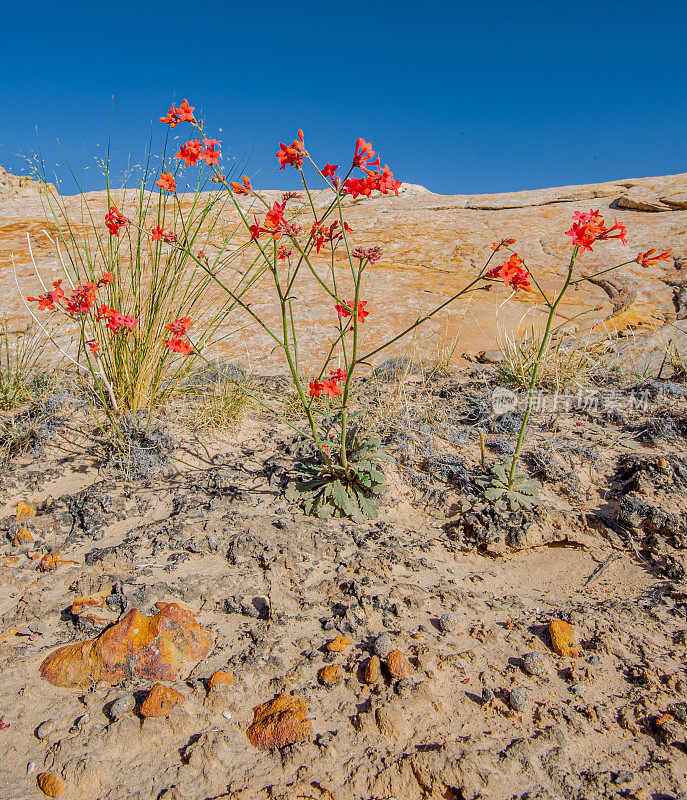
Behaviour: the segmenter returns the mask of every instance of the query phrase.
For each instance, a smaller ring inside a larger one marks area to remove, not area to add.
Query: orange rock
[[[80,597],[74,600],[71,607],[71,612],[74,616],[78,616],[83,613],[85,609],[104,608],[106,604],[106,598],[109,593],[107,590],[93,595]]]
[[[300,742],[307,738],[311,733],[312,727],[311,721],[307,717],[308,705],[306,701],[295,696],[291,696],[281,693],[277,697],[258,706],[253,709],[254,719],[247,731],[247,736],[252,745],[259,749],[283,748],[288,745]]]
[[[52,571],[62,564],[76,564],[76,561],[62,559],[59,551],[55,551],[46,554],[41,560],[39,566],[40,572]]]
[[[22,544],[29,543],[34,541],[32,534],[27,529],[21,528],[16,532],[12,542],[14,546],[21,546]]]
[[[210,678],[208,684],[208,689],[211,690],[216,686],[231,686],[234,682],[234,676],[232,672],[228,671],[216,671]]]
[[[579,656],[583,649],[579,645],[575,645],[575,633],[574,628],[563,620],[552,620],[549,624],[549,632],[554,650],[560,657],[572,657]]]
[[[392,677],[397,680],[401,680],[409,677],[414,674],[414,670],[407,657],[399,650],[397,649],[390,652],[386,660],[387,666]]]
[[[4,566],[8,566],[19,562],[19,557],[17,556],[8,556],[4,557],[3,562]]]
[[[19,521],[34,517],[36,514],[36,510],[26,503],[20,500],[17,505],[16,516],[16,520]]]
[[[39,787],[44,794],[50,797],[59,797],[65,792],[65,785],[63,780],[58,774],[51,772],[45,772],[38,775],[37,781]]]
[[[335,639],[330,642],[326,645],[326,649],[330,652],[335,652],[339,653],[344,651],[351,643],[351,639],[343,635],[337,635]]]
[[[141,705],[140,712],[141,716],[146,717],[169,717],[174,707],[179,704],[182,704],[185,700],[184,696],[173,688],[164,685],[160,683],[156,683],[152,688]]]
[[[381,669],[380,660],[377,655],[372,655],[366,667],[364,676],[365,682],[369,685],[376,683],[381,679]]]
[[[212,632],[200,626],[191,613],[175,603],[158,603],[159,612],[151,617],[144,616],[135,608],[120,621],[93,639],[62,647],[50,654],[40,666],[41,676],[56,686],[86,688],[100,680],[114,685],[128,678],[170,681],[176,680],[179,670],[206,657],[212,650]]]
[[[343,682],[343,674],[339,664],[331,664],[323,667],[319,674],[319,679],[324,685],[331,686],[338,685]]]

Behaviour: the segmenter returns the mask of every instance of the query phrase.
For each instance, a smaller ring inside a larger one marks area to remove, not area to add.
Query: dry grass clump
[[[594,342],[590,340],[576,339],[562,335],[552,339],[542,355],[537,375],[536,388],[543,388],[557,391],[564,391],[587,383],[600,372],[602,358],[609,348],[608,341]],[[497,377],[500,382],[524,388],[529,387],[542,341],[542,334],[537,334],[533,330],[523,338],[518,338],[514,335],[502,335],[498,343],[504,357],[497,367]]]
[[[195,430],[219,430],[230,427],[238,422],[249,407],[253,405],[250,397],[245,390],[249,388],[248,383],[244,387],[226,383],[222,383],[203,392],[199,391],[189,395],[191,402],[190,423]]]
[[[44,352],[45,344],[32,325],[14,332],[10,331],[8,318],[0,319],[0,410],[11,410],[29,401],[34,393],[39,389],[44,372],[41,368],[41,360]]]

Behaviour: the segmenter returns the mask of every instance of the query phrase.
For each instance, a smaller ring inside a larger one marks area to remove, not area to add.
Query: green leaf
[[[376,519],[379,511],[377,504],[369,498],[360,495],[357,499],[363,514],[369,519]]]
[[[332,484],[332,495],[334,502],[343,512],[347,511],[350,502],[348,493],[341,482],[337,479]]]
[[[295,482],[290,482],[287,486],[284,493],[285,499],[290,502],[295,502],[299,500],[301,493],[297,488]]]
[[[331,517],[335,510],[334,505],[329,503],[324,503],[318,508],[316,512],[318,517],[322,519],[327,519]]]
[[[484,495],[486,499],[490,500],[495,501],[503,497],[505,490],[504,488],[491,487],[484,489]]]

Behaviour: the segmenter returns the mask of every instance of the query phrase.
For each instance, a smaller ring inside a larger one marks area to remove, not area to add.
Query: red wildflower
[[[338,395],[342,393],[341,389],[338,385],[336,380],[330,379],[324,379],[322,385],[321,394],[333,398]]]
[[[116,206],[112,205],[105,216],[105,223],[111,236],[119,236],[120,229],[130,224],[128,220],[120,213]]]
[[[151,230],[151,241],[159,241],[172,242],[177,241],[177,235],[164,229],[162,226],[157,226]]]
[[[100,345],[97,341],[93,340],[89,340],[85,342],[89,347],[91,353],[94,354],[98,353],[101,349]]]
[[[90,282],[87,282],[82,285],[77,286],[66,300],[66,309],[71,316],[82,314],[86,314],[90,312],[95,302],[98,285]]]
[[[328,178],[334,178],[335,173],[339,165],[333,165],[326,163],[324,167],[321,172],[322,172],[323,177]]]
[[[251,240],[257,240],[264,229],[261,228],[256,215],[254,213],[254,224],[248,227],[251,234]]]
[[[176,108],[172,107],[167,113],[166,117],[160,117],[159,121],[170,126],[173,129],[181,120]]]
[[[186,316],[186,317],[179,318],[167,324],[165,327],[177,337],[184,336],[193,324],[193,323],[190,317]]]
[[[499,242],[494,242],[490,248],[495,251],[499,249],[499,248],[503,246],[508,247],[518,241],[514,238],[510,238],[506,239],[503,239]]]
[[[509,260],[487,272],[486,276],[489,278],[502,278],[505,286],[511,285],[514,291],[522,290],[527,291],[532,291],[531,286],[528,280],[529,274],[525,269],[522,261],[517,254],[512,254]]]
[[[285,245],[279,247],[277,254],[278,260],[285,261],[292,255],[293,251],[291,249],[287,249]]]
[[[171,172],[167,173],[162,172],[160,176],[156,183],[157,186],[169,192],[173,192],[176,190],[177,186],[174,176]]]
[[[200,156],[205,162],[209,166],[219,163],[219,157],[221,156],[221,152],[212,147],[208,146],[206,150]],[[215,141],[213,140],[204,140],[207,141]]]
[[[352,316],[353,303],[352,301],[346,305],[348,306],[336,304],[334,309],[337,311],[339,319]],[[370,313],[364,310],[364,307],[368,301],[358,301],[357,319],[362,323],[369,314]]]
[[[125,316],[118,312],[114,312],[114,314],[109,315],[108,321],[105,327],[115,334],[118,334],[122,329],[127,330],[133,330],[137,324],[138,320],[132,316]]]
[[[265,228],[276,230],[278,229],[284,220],[284,213],[285,204],[279,204],[275,202],[271,211],[266,214],[264,224]]]
[[[179,152],[174,156],[177,158],[185,161],[185,166],[195,166],[203,151],[203,148],[198,138],[194,140],[190,140],[180,148]]]
[[[335,370],[330,370],[330,376],[332,380],[341,382],[345,382],[347,378],[347,372],[345,368],[339,368]]]
[[[166,347],[169,351],[179,353],[183,355],[189,355],[194,352],[194,348],[189,341],[186,341],[178,337],[174,337],[173,339],[163,341]]]
[[[644,267],[653,266],[657,264],[659,260],[668,261],[671,256],[669,252],[665,252],[658,254],[656,248],[652,248],[644,253],[640,252],[636,259],[637,263]]]
[[[382,255],[382,249],[378,246],[367,248],[360,247],[354,248],[351,252],[352,257],[362,260],[367,260],[371,263],[374,263],[380,259]]]
[[[287,191],[282,194],[282,204],[286,204],[287,201],[291,199],[302,199],[302,194],[298,192],[292,191]]]
[[[319,382],[320,381],[316,380],[309,383],[310,397],[315,397],[313,398],[318,399],[324,387],[324,384]]]
[[[362,138],[358,138],[356,142],[354,156],[352,164],[367,172],[369,167],[380,167],[380,163],[379,156],[373,161],[376,154],[372,148],[372,144],[364,141]]]
[[[280,142],[280,150],[275,154],[281,165],[279,169],[284,169],[287,164],[299,167],[302,166],[306,153],[304,145],[304,140],[303,131],[299,129],[298,134],[298,140],[294,140],[292,145],[288,146]]]
[[[315,221],[311,229],[311,236],[315,241],[316,252],[319,253],[325,242],[330,242],[335,245],[343,236],[343,231],[338,230],[340,224],[337,220],[327,227]],[[348,224],[344,222],[343,230],[349,232],[352,230]]]
[[[374,176],[377,182],[377,188],[381,193],[386,194],[392,191],[398,196],[398,190],[402,184],[401,181],[395,180],[393,174],[387,164],[379,175],[376,172]]]
[[[590,212],[576,212],[572,215],[574,220],[571,230],[565,233],[571,236],[573,245],[579,247],[581,251],[593,251],[592,245],[597,241],[616,238],[626,245],[627,228],[615,219],[612,227],[607,227],[603,218],[598,211],[590,210]],[[614,235],[610,235],[614,231],[618,232]]]
[[[175,113],[179,116],[179,121],[182,122],[187,121],[192,123],[196,121],[193,114],[195,107],[190,107],[187,100],[184,99],[180,107],[174,109]]]
[[[226,175],[225,175],[221,173],[220,174],[214,175],[211,179],[213,183],[224,183],[226,180]]]
[[[245,174],[242,179],[243,183],[243,186],[236,182],[231,182],[230,186],[234,193],[238,195],[249,195],[253,190],[249,179]]]
[[[112,272],[108,271],[104,273],[98,282],[98,287],[112,283],[114,279]]]
[[[32,297],[28,297],[27,300],[39,303],[39,311],[45,310],[47,309],[52,311],[57,309],[56,303],[63,298],[65,294],[61,287],[62,280],[60,279],[53,282],[54,289],[48,292],[44,295],[39,295],[39,298]]]

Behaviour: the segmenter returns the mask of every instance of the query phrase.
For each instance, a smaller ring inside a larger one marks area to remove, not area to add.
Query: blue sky
[[[444,193],[494,192],[686,171],[687,92],[684,39],[687,22],[687,1],[666,0],[588,3],[500,1],[326,3],[257,1],[151,2],[37,2],[3,7],[3,45],[0,53],[2,116],[0,123],[0,164],[14,172],[27,171],[25,158],[37,150],[36,128],[47,169],[65,178],[64,160],[83,173],[85,189],[102,188],[102,177],[95,165],[111,135],[114,173],[120,174],[129,157],[138,162],[152,134],[154,150],[166,133],[156,118],[186,96],[229,154],[240,155],[248,146],[254,150],[248,169],[256,184],[285,189],[295,185],[293,172],[274,173],[278,140],[291,141],[302,126],[309,149],[317,161],[346,164],[358,135],[372,141],[398,178]],[[75,190],[66,178],[62,191]],[[114,94],[114,110],[110,132],[110,107]]]

